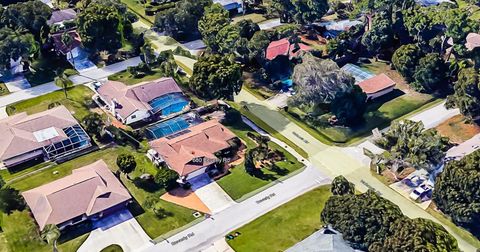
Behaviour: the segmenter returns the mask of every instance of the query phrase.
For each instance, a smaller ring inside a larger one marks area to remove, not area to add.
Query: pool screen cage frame
[[[83,147],[89,146],[90,138],[88,135],[79,124],[78,124],[62,129],[68,138],[64,140],[57,142],[51,144],[43,147],[43,149],[49,159],[51,159],[82,148]]]

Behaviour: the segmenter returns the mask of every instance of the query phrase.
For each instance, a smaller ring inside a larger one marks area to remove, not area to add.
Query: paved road
[[[273,128],[278,131],[308,153],[310,158],[312,165],[331,177],[339,175],[343,175],[352,182],[355,183],[357,189],[361,191],[365,191],[370,188],[376,190],[384,197],[398,205],[404,214],[412,218],[416,218],[420,217],[433,220],[439,223],[438,220],[417,206],[409,200],[403,197],[379,181],[369,173],[369,168],[349,155],[342,151],[342,148],[332,146],[328,146],[315,139],[300,127],[284,118],[272,105],[258,99],[246,91],[241,91],[235,100],[248,106],[249,110],[259,117]],[[460,248],[464,251],[468,252],[477,250],[473,246],[453,233],[451,229],[446,226],[444,226],[457,240]]]
[[[151,251],[173,251],[177,252],[184,251],[199,251],[205,248],[211,247],[213,243],[217,241],[227,233],[246,224],[273,209],[310,190],[322,185],[330,183],[330,181],[319,169],[309,166],[304,171],[297,175],[273,186],[258,194],[240,203],[232,206],[194,226],[171,237],[167,240],[142,250],[146,252]]]
[[[86,71],[81,74],[69,77],[76,85],[81,84],[95,80],[98,80],[106,78],[109,76],[126,69],[130,66],[136,66],[141,62],[140,57],[136,57],[98,69],[94,69]],[[19,101],[28,99],[32,98],[53,92],[60,89],[60,87],[56,86],[53,81],[45,84],[40,85],[27,89],[22,90],[0,97],[0,108]]]
[[[437,126],[446,120],[452,117],[460,114],[460,113],[459,109],[446,109],[444,105],[445,105],[445,102],[443,102],[439,104],[422,112],[411,117],[408,119],[415,121],[422,121],[424,125],[427,129],[436,127]]]

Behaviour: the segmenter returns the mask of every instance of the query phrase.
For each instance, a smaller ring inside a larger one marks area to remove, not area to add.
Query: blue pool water
[[[153,125],[146,128],[145,133],[148,139],[152,140],[164,137],[178,132],[186,129],[191,126],[199,123],[199,121],[187,115],[183,115],[185,116],[180,116],[163,122],[157,123]]]
[[[283,91],[287,91],[293,86],[293,82],[292,79],[285,79],[281,81],[283,85],[282,84],[282,89]]]
[[[149,102],[150,106],[154,109],[152,109],[154,113],[161,112],[162,115],[165,116],[182,111],[189,103],[188,101],[182,94],[178,93],[173,93],[175,94],[170,94],[166,95],[156,98]]]

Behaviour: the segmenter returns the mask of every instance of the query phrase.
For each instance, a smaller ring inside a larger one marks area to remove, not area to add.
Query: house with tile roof
[[[144,121],[154,121],[157,119],[164,118],[183,111],[189,109],[189,102],[183,94],[181,90],[173,78],[163,78],[148,82],[144,82],[134,85],[129,86],[117,81],[109,81],[101,85],[97,90],[94,99],[104,105],[105,109],[123,123],[129,125],[133,123]]]
[[[235,155],[234,151],[241,143],[234,133],[215,120],[210,120],[196,125],[179,132],[149,142],[150,148],[154,151],[154,155],[163,162],[171,169],[175,171],[179,174],[180,178],[179,182],[183,183],[190,179],[202,174],[207,173],[212,169],[216,169],[216,165],[221,158]]]
[[[287,56],[290,58],[297,56],[301,51],[308,51],[312,49],[311,47],[303,43],[298,43],[299,48],[295,48],[295,45],[290,43],[288,39],[287,38],[283,38],[283,39],[272,41],[269,45],[266,50],[266,59],[269,60],[273,60],[279,56]]]
[[[87,148],[91,146],[91,140],[76,120],[64,106],[59,106],[49,110],[34,114],[28,115],[24,112],[0,120],[0,158],[3,166],[8,168],[34,160],[53,160],[57,158],[67,156]]]
[[[73,170],[71,175],[62,178],[52,182],[21,193],[32,212],[41,232],[47,224],[56,224],[61,231],[65,227],[79,223],[89,219],[99,219],[124,207],[131,202],[132,198],[129,193],[109,169],[107,165],[102,159],[86,166]]]
[[[374,99],[384,95],[393,91],[397,83],[385,74],[383,73],[362,81],[358,83],[358,86],[365,92],[367,96],[367,100],[370,99]]]

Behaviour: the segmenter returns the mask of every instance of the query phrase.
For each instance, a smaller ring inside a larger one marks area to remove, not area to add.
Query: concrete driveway
[[[17,76],[13,77],[15,78],[4,80],[4,82],[7,88],[11,93],[16,92],[27,89],[31,88],[31,86],[27,79],[22,75]]]
[[[445,102],[443,102],[439,104],[422,112],[411,117],[408,119],[415,121],[422,121],[424,125],[427,129],[436,127],[437,126],[446,120],[456,115],[459,115],[460,113],[459,109],[446,109],[445,106]]]
[[[150,239],[133,216],[126,210],[104,218],[99,222],[95,223],[94,226],[97,225],[97,229],[93,230],[85,241],[77,251],[78,252],[98,252],[109,245],[116,244],[122,247],[123,251],[127,252],[132,251],[137,251],[152,245]],[[116,223],[120,220],[120,224]],[[124,220],[126,218],[129,220]]]
[[[191,188],[197,196],[210,210],[212,214],[218,213],[222,211],[227,208],[236,204],[231,198],[221,187],[206,174],[202,174],[189,181],[191,185]]]

